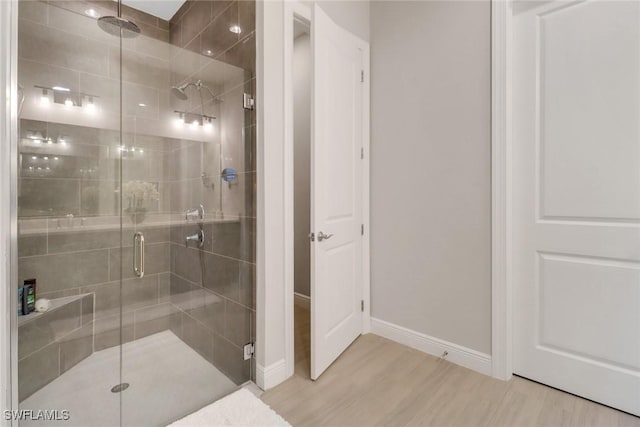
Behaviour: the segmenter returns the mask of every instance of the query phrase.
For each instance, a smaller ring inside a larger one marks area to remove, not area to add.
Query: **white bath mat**
[[[243,388],[171,424],[170,427],[216,427],[221,426],[264,427],[282,427],[286,426],[291,427],[290,424],[252,393]]]

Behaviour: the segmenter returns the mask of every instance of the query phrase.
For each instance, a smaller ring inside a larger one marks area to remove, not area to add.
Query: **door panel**
[[[362,168],[360,154],[362,146],[362,84],[360,79],[362,67],[362,51],[356,38],[338,26],[316,5],[312,29],[313,69],[312,135],[311,226],[317,237],[312,245],[311,290],[311,378],[316,379],[362,331],[362,242],[360,230],[362,219]],[[320,232],[332,235],[327,239],[319,239]]]
[[[68,426],[118,426],[120,421],[120,397],[108,390],[120,382],[119,343],[128,338],[126,329],[121,336],[121,326],[126,320],[121,313],[120,271],[115,267],[112,256],[120,252],[120,231],[119,208],[116,194],[119,160],[115,150],[119,140],[118,108],[108,108],[121,102],[117,80],[110,80],[105,76],[109,66],[119,68],[119,57],[110,58],[110,48],[120,40],[103,33],[92,18],[78,10],[79,2],[45,2],[21,1],[11,3],[18,8],[18,53],[17,76],[22,103],[19,111],[18,170],[18,284],[18,288],[31,279],[36,281],[35,300],[49,299],[49,309],[41,313],[19,311],[17,319],[18,371],[12,375],[18,386],[18,410],[66,412],[69,419],[58,423]],[[56,424],[35,417],[14,422],[22,427]],[[94,82],[100,82],[112,89],[109,97],[98,100]],[[8,179],[10,171],[4,171],[3,179]],[[99,110],[92,110],[92,99]]]
[[[252,149],[250,115],[243,107],[243,93],[250,94],[251,73],[231,62],[252,61],[250,46],[254,38],[245,39],[245,51],[224,57],[227,62],[150,37],[144,33],[135,38],[122,38],[123,60],[122,102],[125,113],[121,151],[123,244],[131,247],[135,233],[145,236],[144,278],[134,277],[134,248],[122,255],[123,277],[123,295],[133,295],[139,300],[133,308],[133,342],[122,345],[122,381],[131,385],[122,395],[122,424],[126,426],[166,425],[230,393],[251,378],[251,357],[245,357],[244,346],[253,342],[253,310],[254,244]],[[225,44],[212,37],[223,48],[231,48],[233,39]],[[194,6],[187,13],[202,14],[200,8]],[[201,1],[203,9],[212,7],[213,2]],[[182,18],[191,23],[195,16],[189,15]]]
[[[570,3],[553,2],[522,11],[514,17],[513,153],[514,295],[514,371],[518,374],[635,414],[640,414],[640,186],[640,5],[636,2],[588,2]]]
[[[560,217],[617,220],[640,220],[640,149],[637,142],[640,137],[639,116],[639,34],[637,5],[631,4],[589,2],[548,10],[538,16],[539,62],[538,67],[539,93],[542,211],[544,217]]]
[[[636,263],[586,257],[549,254],[540,254],[539,260],[540,284],[540,345],[576,355],[584,355],[621,368],[640,369],[640,335],[635,328],[619,328],[620,325],[640,325],[640,312],[635,311],[637,301],[640,297],[640,289],[637,285],[640,280],[640,265]],[[573,304],[576,296],[580,297],[581,304]],[[618,330],[618,335],[608,332]],[[593,340],[594,335],[598,337],[599,341]],[[611,292],[611,287],[617,291]]]

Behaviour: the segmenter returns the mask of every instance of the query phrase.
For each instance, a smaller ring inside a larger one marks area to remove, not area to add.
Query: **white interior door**
[[[362,238],[361,234],[362,214],[362,169],[361,150],[363,146],[362,118],[363,88],[361,77],[363,54],[359,40],[333,22],[316,4],[313,9],[312,32],[312,55],[313,69],[312,92],[311,207],[311,227],[316,239],[311,245],[311,378],[316,379],[362,332]]]
[[[524,6],[515,5],[513,56],[513,135],[514,353],[514,373],[640,416],[640,2],[584,2],[553,2]]]

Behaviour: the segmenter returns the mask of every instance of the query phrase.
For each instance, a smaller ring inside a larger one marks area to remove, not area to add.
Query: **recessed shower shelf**
[[[19,327],[49,313],[51,313],[64,306],[79,300],[92,294],[85,293],[85,294],[72,295],[72,296],[50,299],[50,305],[49,309],[45,312],[33,312],[26,315],[18,316],[18,325]]]

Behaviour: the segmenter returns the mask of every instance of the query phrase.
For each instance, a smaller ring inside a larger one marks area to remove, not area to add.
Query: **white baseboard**
[[[260,364],[256,364],[256,383],[261,389],[265,391],[274,387],[285,381],[288,378],[285,359],[282,359],[266,367],[261,366]]]
[[[310,308],[310,297],[300,293],[296,292],[294,292],[294,297],[295,303],[303,306],[308,309]]]
[[[446,360],[489,376],[492,374],[492,363],[490,355],[483,353],[421,333],[416,331],[375,318],[371,318],[371,332],[383,337],[437,357],[441,357],[445,351],[448,352]]]

